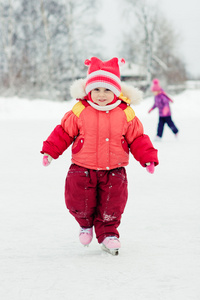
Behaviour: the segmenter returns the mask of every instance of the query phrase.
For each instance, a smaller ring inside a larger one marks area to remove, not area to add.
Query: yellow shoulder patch
[[[135,112],[134,111],[130,106],[127,106],[127,107],[124,111],[126,115],[127,119],[127,122],[129,122],[133,120],[135,116]]]
[[[72,111],[77,117],[79,117],[81,113],[84,109],[85,107],[80,100],[79,102],[78,102],[73,106]]]
[[[118,98],[128,104],[132,103],[130,102],[132,101],[121,93],[120,94]]]

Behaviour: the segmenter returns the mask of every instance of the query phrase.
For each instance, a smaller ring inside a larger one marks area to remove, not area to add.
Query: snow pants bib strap
[[[101,170],[99,171],[87,169],[73,164],[70,168],[66,179],[65,192],[65,199],[67,207],[72,215],[73,215],[81,227],[95,227],[96,236],[100,244],[106,236],[115,236],[120,237],[117,228],[120,224],[121,216],[124,210],[127,200],[128,195],[126,171],[124,167],[114,169],[109,171]]]

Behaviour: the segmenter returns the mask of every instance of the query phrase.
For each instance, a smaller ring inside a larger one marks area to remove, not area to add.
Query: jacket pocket
[[[79,152],[82,148],[84,143],[84,138],[82,138],[77,142],[76,146],[72,148],[72,153],[75,154]]]
[[[127,183],[127,178],[126,171],[124,167],[119,167],[121,168],[118,168],[111,170],[112,177],[113,176],[116,178],[120,179],[122,181]]]
[[[87,168],[79,166],[75,164],[72,164],[69,169],[68,173],[67,178],[76,176],[77,177],[89,177],[89,170]]]
[[[127,141],[123,138],[121,141],[121,144],[124,151],[128,154],[129,154],[129,149]]]

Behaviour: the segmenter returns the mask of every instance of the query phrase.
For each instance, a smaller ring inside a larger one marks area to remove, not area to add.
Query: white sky
[[[179,52],[182,57],[186,63],[187,68],[190,73],[194,75],[200,75],[200,1],[198,0],[152,0],[147,0],[151,3],[159,3],[159,6],[162,12],[166,14],[166,18],[174,25],[176,32],[180,33],[180,41]],[[113,45],[119,44],[124,28],[129,25],[125,21],[125,19],[122,20],[120,17],[123,10],[123,0],[101,0],[102,4],[100,15],[100,19],[103,23],[106,30],[105,37],[105,42],[107,45],[108,52],[111,57],[116,55]]]

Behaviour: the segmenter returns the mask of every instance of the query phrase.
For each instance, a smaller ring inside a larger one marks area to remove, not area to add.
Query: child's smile
[[[98,88],[96,88],[91,91],[91,97],[94,103],[101,106],[105,106],[113,101],[114,97],[114,93],[110,90],[106,88],[100,87]]]

